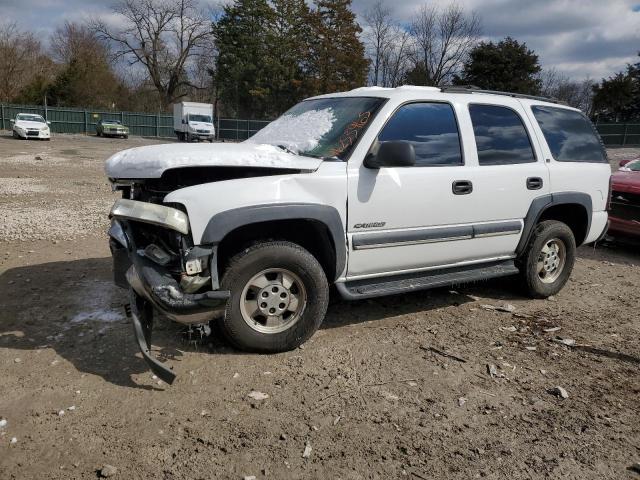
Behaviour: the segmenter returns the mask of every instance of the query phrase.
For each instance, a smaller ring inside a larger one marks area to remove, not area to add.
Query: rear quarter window
[[[600,138],[595,128],[585,115],[580,112],[561,108],[542,106],[532,106],[532,111],[544,135],[546,141],[553,156],[556,161],[567,162],[607,162],[606,153]]]

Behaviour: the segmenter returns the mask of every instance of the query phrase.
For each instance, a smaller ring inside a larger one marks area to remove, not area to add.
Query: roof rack
[[[478,93],[500,95],[533,100],[543,101],[558,104],[567,104],[559,99],[547,97],[508,92],[482,89],[476,86],[470,85],[461,86],[450,85],[440,87],[441,92],[452,93]]]

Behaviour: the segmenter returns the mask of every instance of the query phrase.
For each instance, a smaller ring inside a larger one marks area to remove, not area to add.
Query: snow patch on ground
[[[95,323],[110,324],[121,321],[125,319],[124,311],[119,304],[124,298],[119,296],[120,290],[110,282],[96,281],[81,281],[77,291],[84,293],[76,298],[78,310],[71,318],[69,322],[69,327],[81,324]]]
[[[119,321],[124,319],[124,315],[117,311],[109,309],[101,309],[89,311],[81,312],[77,314],[71,319],[70,323],[84,323],[90,321],[106,322],[107,323]]]
[[[295,153],[302,152],[308,152],[314,149],[325,134],[330,131],[336,119],[331,108],[320,110],[313,110],[305,112],[299,115],[284,115],[269,124],[248,140],[248,142],[255,143],[267,143],[273,145],[282,145]]]

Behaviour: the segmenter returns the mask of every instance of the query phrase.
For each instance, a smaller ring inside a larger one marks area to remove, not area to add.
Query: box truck
[[[173,105],[174,117],[174,131],[180,141],[207,140],[211,142],[215,139],[215,129],[213,123],[213,104],[190,102],[181,102]]]

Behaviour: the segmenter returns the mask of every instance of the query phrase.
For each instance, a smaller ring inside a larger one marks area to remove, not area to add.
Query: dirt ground
[[[174,367],[179,377],[171,388],[154,378],[138,354],[130,326],[123,314],[124,292],[112,286],[110,258],[106,240],[107,214],[114,197],[101,169],[106,156],[121,149],[156,141],[131,138],[127,141],[57,135],[48,143],[18,141],[1,132],[0,151],[0,479],[94,479],[105,463],[117,468],[114,478],[131,479],[266,479],[392,479],[540,479],[639,479],[630,467],[640,460],[640,248],[612,242],[596,247],[582,247],[570,282],[556,298],[534,301],[523,297],[510,279],[351,303],[335,300],[320,331],[299,350],[276,356],[237,353],[215,338],[202,342],[188,340],[176,325],[161,322],[154,336],[156,353]],[[611,150],[612,164],[640,150]],[[565,389],[569,398],[561,399],[548,391],[558,386]],[[577,346],[569,347],[552,340],[556,337],[575,340]],[[259,401],[248,396],[252,390],[269,396]],[[457,356],[445,357],[431,348]],[[500,312],[487,306],[505,306]]]

